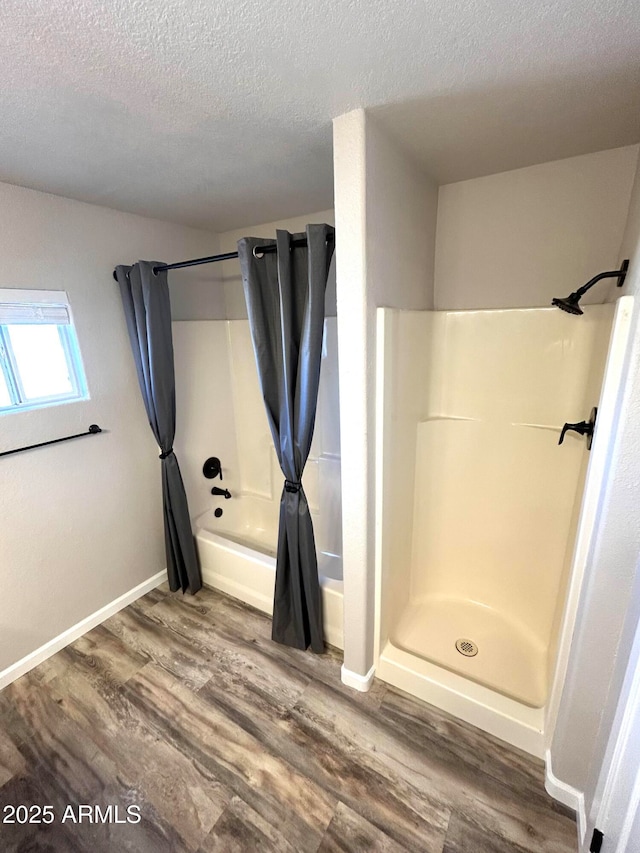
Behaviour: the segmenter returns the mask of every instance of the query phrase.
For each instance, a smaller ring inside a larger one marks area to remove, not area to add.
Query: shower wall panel
[[[561,449],[556,442],[563,422],[584,420],[598,400],[613,311],[612,305],[592,306],[581,319],[553,309],[533,309],[434,313],[435,374],[428,383],[427,418],[417,429],[416,521],[413,542],[412,596],[443,595],[470,597],[505,611],[526,626],[546,646],[550,635],[580,474],[586,454],[584,438],[569,433]],[[421,562],[430,568],[420,571]]]
[[[431,362],[433,350],[434,323],[436,316],[433,312],[418,312],[381,309],[378,315],[378,341],[385,341],[383,388],[378,389],[378,396],[385,394],[388,428],[383,431],[382,458],[385,462],[384,477],[378,488],[378,496],[382,503],[382,515],[385,521],[384,530],[379,530],[379,557],[385,606],[378,608],[380,619],[379,633],[383,644],[409,602],[411,550],[413,525],[413,497],[415,486],[417,424],[427,417],[426,405],[430,395],[429,383],[435,372]]]
[[[248,321],[238,320],[227,322],[227,342],[230,358],[231,380],[236,442],[238,451],[239,481],[238,488],[243,492],[270,501],[274,501],[273,482],[273,469],[277,462],[260,390]]]
[[[546,699],[587,457],[584,439],[570,433],[561,448],[557,444],[562,423],[586,419],[599,397],[613,310],[611,305],[589,307],[583,317],[571,317],[551,308],[461,312],[385,312],[385,389],[383,546],[381,550],[381,638],[534,707],[542,706]],[[461,637],[478,643],[478,655],[468,658],[456,651],[455,640]]]
[[[236,425],[233,401],[226,321],[173,321],[172,326],[176,383],[176,434],[174,443],[184,482],[192,518],[199,516],[213,505],[210,490],[213,483],[202,475],[203,462],[209,457],[216,456],[222,460],[225,486],[233,492],[238,483],[238,460],[235,436]]]

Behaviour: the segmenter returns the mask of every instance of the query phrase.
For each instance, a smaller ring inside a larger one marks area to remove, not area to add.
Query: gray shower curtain
[[[324,319],[325,288],[334,244],[326,239],[334,230],[327,225],[310,225],[306,227],[307,247],[293,249],[290,242],[306,235],[277,230],[277,253],[256,257],[253,250],[273,241],[247,237],[237,243],[249,320],[261,389],[277,455],[285,480],[281,498],[272,637],[275,641],[299,649],[310,647],[318,654],[324,650],[321,601],[313,527],[308,505],[301,480],[313,436],[318,392]]]
[[[166,558],[169,586],[172,591],[180,589],[194,593],[201,589],[202,583],[192,531],[186,495],[177,459],[173,450],[176,417],[174,365],[169,294],[166,270],[154,275],[153,268],[161,263],[140,261],[132,267],[119,265],[116,270],[132,350],[140,387],[149,422],[155,438],[161,449],[162,485]]]

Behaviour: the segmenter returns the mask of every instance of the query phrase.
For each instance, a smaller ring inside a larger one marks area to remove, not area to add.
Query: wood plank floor
[[[12,813],[6,806],[51,806],[56,818],[51,825],[0,824],[0,851],[125,851],[222,853],[363,851],[447,853],[560,853],[577,850],[575,821],[544,793],[542,763],[459,721],[376,681],[370,694],[352,692],[340,683],[340,657],[334,651],[322,656],[291,650],[270,642],[270,622],[265,616],[207,588],[194,597],[171,594],[161,588],[141,599],[0,692],[0,817]],[[78,804],[115,808],[121,822],[139,806],[140,823],[77,823]]]

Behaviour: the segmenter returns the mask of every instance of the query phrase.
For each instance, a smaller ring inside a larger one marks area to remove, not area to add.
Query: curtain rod
[[[153,268],[153,273],[156,274],[161,271],[165,271],[229,260],[238,258],[238,251],[212,256],[204,257],[171,264],[160,265]],[[277,243],[270,243],[263,246],[256,246],[254,249],[254,256],[258,258],[265,254],[277,253]],[[307,239],[304,237],[290,241],[292,248],[307,247]],[[327,242],[332,242],[334,239],[334,234],[330,232],[327,236]],[[112,276],[117,280],[115,269]]]

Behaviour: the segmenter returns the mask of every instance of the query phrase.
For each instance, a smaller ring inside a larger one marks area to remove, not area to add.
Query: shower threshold
[[[390,637],[392,643],[397,647],[474,681],[530,707],[541,708],[547,700],[547,650],[537,638],[523,626],[507,618],[496,610],[469,600],[434,597],[411,603],[406,607]],[[471,655],[467,652],[472,648],[476,653]]]

